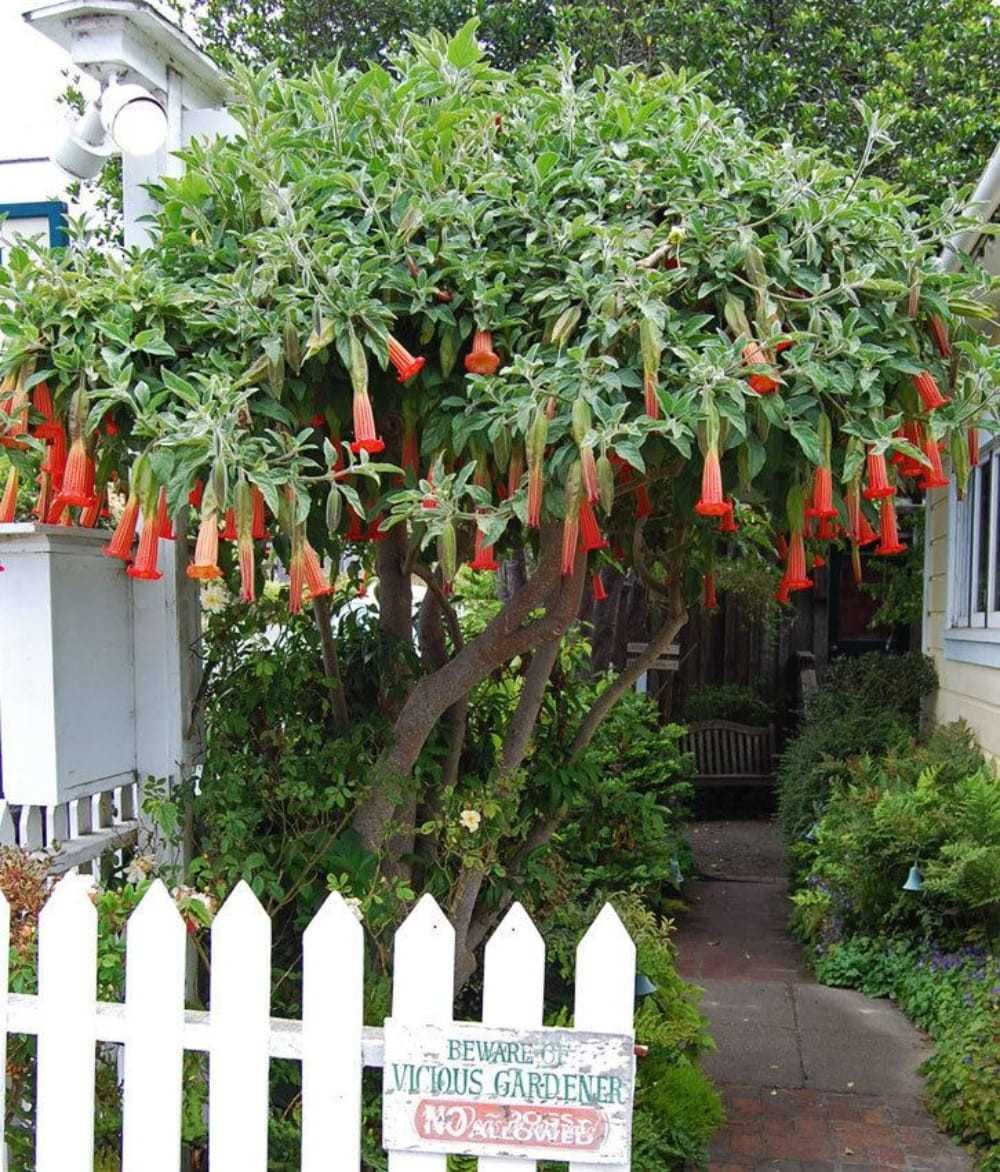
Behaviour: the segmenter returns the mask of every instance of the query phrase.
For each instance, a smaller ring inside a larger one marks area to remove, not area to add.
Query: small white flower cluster
[[[206,581],[202,586],[200,599],[202,611],[211,614],[219,614],[226,610],[231,601],[231,595],[224,582],[218,579]]]
[[[116,526],[120,520],[127,500],[125,493],[117,489],[110,481],[107,486],[107,502],[111,520]]]
[[[150,854],[141,854],[135,856],[130,862],[126,870],[125,876],[128,883],[137,884],[141,882],[149,876],[155,865],[155,859]]]
[[[216,910],[216,902],[212,896],[186,885],[181,885],[171,889],[171,895],[177,904],[196,902],[203,904],[210,914]]]
[[[361,904],[361,900],[357,897],[350,896],[344,898],[344,902],[359,922],[363,922],[363,916]]]

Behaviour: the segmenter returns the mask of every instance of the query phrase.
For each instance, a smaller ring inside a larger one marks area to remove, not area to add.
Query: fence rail
[[[364,947],[362,926],[340,894],[330,894],[303,937],[303,1019],[270,1018],[271,923],[249,886],[241,882],[221,908],[211,929],[210,1010],[190,1011],[184,1005],[186,929],[173,901],[159,880],[152,885],[127,924],[125,1003],[96,1001],[97,917],[86,877],[68,874],[57,884],[40,917],[38,994],[8,994],[6,968],[10,910],[0,896],[0,1004],[6,1013],[7,1033],[37,1035],[36,1172],[92,1172],[94,1148],[95,1047],[98,1042],[123,1044],[122,1172],[178,1172],[181,1147],[182,1059],[185,1049],[209,1053],[209,1158],[212,1172],[267,1172],[268,1066],[272,1058],[296,1059],[302,1063],[302,1172],[359,1169],[361,1156],[361,1079],[363,1067],[383,1065],[383,1030],[363,1026]],[[431,896],[424,896],[396,934],[392,1005],[393,1021],[420,1027],[453,1023],[454,929]],[[632,1036],[636,948],[610,905],[594,921],[578,947],[574,1029]],[[538,1028],[542,1018],[545,948],[540,936],[521,905],[513,905],[485,948],[483,1019],[486,1024]],[[448,1156],[408,1151],[389,1152],[389,1172],[444,1172]],[[478,1158],[483,1172],[519,1172],[536,1167],[535,1160],[513,1155]],[[629,1165],[604,1163],[603,1167],[625,1172]],[[580,1172],[594,1164],[571,1163]]]
[[[47,851],[51,853],[51,870],[55,875],[76,871],[90,873],[100,857],[134,846],[138,840],[139,826],[138,816],[141,799],[139,784],[133,780],[53,806],[17,804],[0,799],[0,846],[18,846],[28,851]]]

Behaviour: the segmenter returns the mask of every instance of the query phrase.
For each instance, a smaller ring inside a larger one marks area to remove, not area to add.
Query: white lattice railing
[[[18,846],[27,851],[46,851],[52,854],[52,873],[59,874],[74,871],[91,872],[98,858],[134,845],[138,839],[140,794],[138,782],[130,781],[53,806],[19,805],[0,800],[0,846]]]
[[[92,1172],[94,1144],[95,1043],[123,1043],[122,1172],[177,1172],[181,1142],[182,1058],[185,1049],[209,1052],[208,1140],[211,1172],[266,1172],[268,1164],[268,1076],[271,1057],[298,1060],[302,1067],[302,1172],[356,1172],[361,1163],[362,1067],[382,1065],[387,1031],[364,1027],[364,944],[362,926],[340,894],[331,894],[303,936],[303,1019],[271,1019],[271,921],[249,887],[240,883],[218,913],[211,930],[210,1010],[185,1011],[186,927],[162,882],[155,882],[127,923],[125,1003],[96,1002],[97,916],[84,876],[67,876],[59,882],[40,916],[38,995],[7,994],[6,971],[0,975],[0,1010],[6,1014],[7,1033],[37,1034],[36,1172]],[[546,946],[524,909],[514,904],[486,947],[482,1025],[542,1036],[558,1049],[570,1038],[617,1046],[628,1073],[632,1070],[635,947],[614,911],[606,906],[581,941],[577,952],[574,1030],[541,1030]],[[453,1023],[454,930],[431,896],[424,896],[396,934],[392,1008],[393,1032],[476,1028]],[[445,1172],[448,1157],[434,1151],[395,1150],[389,1154],[389,1172]],[[534,1151],[479,1158],[482,1172],[527,1172],[535,1167]],[[622,1157],[601,1160],[592,1150],[570,1165],[571,1172],[584,1172],[596,1162],[612,1172],[628,1172]],[[592,1107],[577,1112],[602,1115],[602,1125],[628,1127],[631,1098],[602,1114]],[[0,898],[0,966],[6,967],[9,910]]]

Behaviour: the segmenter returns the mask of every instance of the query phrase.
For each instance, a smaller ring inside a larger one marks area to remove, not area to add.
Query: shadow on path
[[[816,984],[802,966],[799,948],[786,931],[789,908],[783,856],[776,828],[767,820],[697,823],[691,832],[700,878],[685,885],[690,910],[678,920],[679,972],[706,990],[703,1005],[719,1049],[705,1061],[705,1069],[721,1085],[730,1121],[713,1143],[712,1172],[746,1172],[751,1169],[820,1172],[901,1169],[922,1172],[972,1169],[972,1161],[946,1136],[940,1133],[922,1105],[919,1066],[929,1052],[924,1038],[890,1002]]]

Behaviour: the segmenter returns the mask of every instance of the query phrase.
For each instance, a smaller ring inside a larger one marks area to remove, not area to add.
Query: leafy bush
[[[983,1150],[979,1168],[994,1172],[1000,1167],[1000,961],[981,947],[967,948],[951,953],[917,947],[903,940],[858,936],[830,945],[815,962],[816,977],[828,984],[856,988],[873,997],[891,997],[910,1018],[934,1040],[934,1052],[923,1066],[929,1105],[940,1123],[951,1133]]]
[[[767,702],[753,687],[734,684],[704,684],[691,689],[684,704],[684,719],[689,722],[705,721],[722,719],[757,726],[765,726],[775,719],[774,706]]]
[[[881,759],[865,756],[845,765],[843,779],[837,781],[811,839],[793,848],[805,874],[804,889],[793,896],[796,908],[793,924],[804,941],[812,946],[854,934],[911,934],[952,945],[988,938],[1000,924],[1000,783],[976,750],[964,725],[940,729],[924,746],[912,741]],[[912,863],[921,866],[924,890],[918,897],[901,889]]]
[[[818,690],[807,700],[799,731],[782,753],[777,776],[779,823],[786,843],[794,843],[808,831],[825,804],[832,782],[843,777],[844,761],[860,753],[880,753],[907,740],[917,729],[922,699],[938,686],[933,661],[917,653],[896,656],[875,652],[860,656],[832,661]]]

